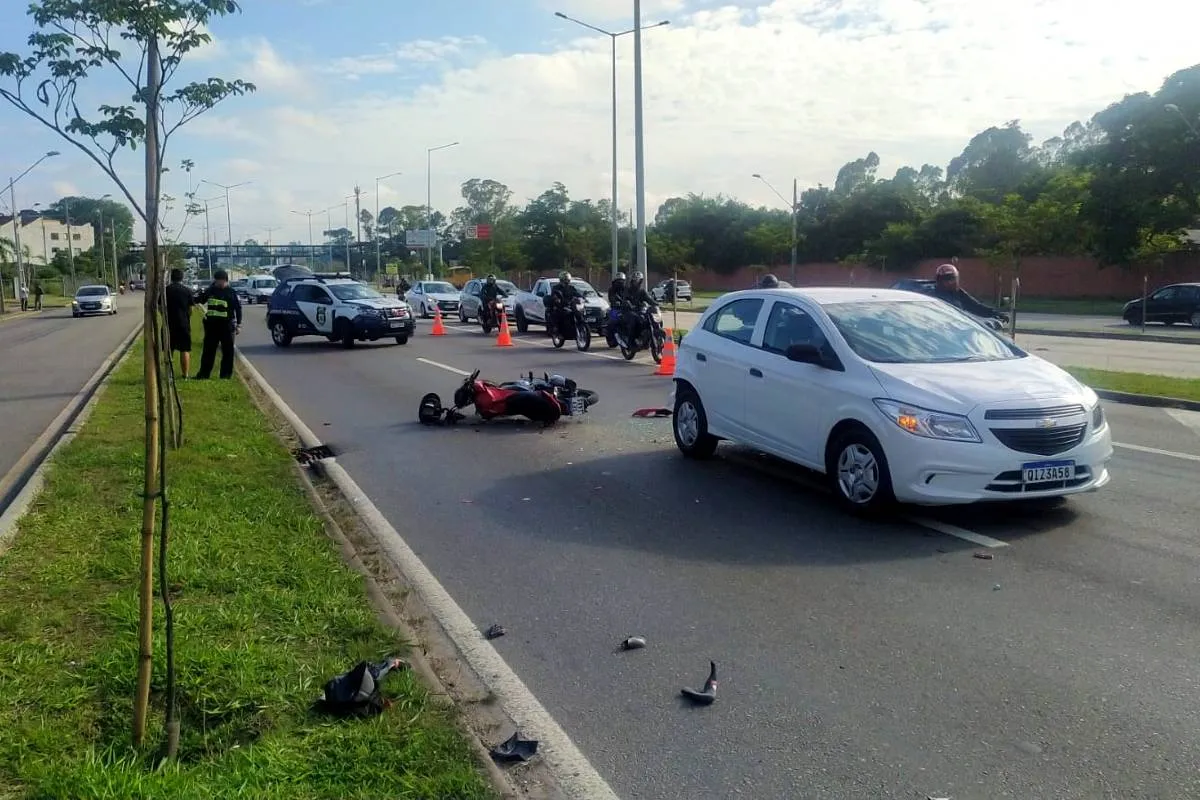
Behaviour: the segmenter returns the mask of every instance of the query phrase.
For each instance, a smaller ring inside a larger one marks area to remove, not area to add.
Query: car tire
[[[293,337],[286,324],[282,319],[276,319],[271,322],[270,330],[273,343],[278,347],[288,347],[291,343]]]
[[[79,313],[73,312],[72,314],[73,318],[78,318],[82,315]]]
[[[1190,325],[1195,328],[1200,329],[1200,311],[1195,311],[1190,315],[1189,320]]]
[[[521,306],[517,305],[515,312],[515,322],[518,333],[523,334],[527,333],[529,324]]]
[[[462,305],[460,304],[458,315],[460,323],[465,324],[469,322],[469,320]]]
[[[826,455],[826,475],[835,498],[842,508],[856,515],[869,516],[877,514],[895,503],[889,468],[885,452],[877,439],[866,427],[856,426],[841,431],[830,440]]]
[[[720,441],[708,431],[706,414],[698,394],[693,388],[681,383],[677,388],[672,418],[672,428],[676,444],[685,457],[700,460],[709,459],[715,452]]]
[[[395,336],[395,341],[397,345],[406,345],[410,338],[407,335]]]
[[[335,330],[336,340],[340,342],[343,348],[348,349],[353,348],[355,344],[353,328],[349,322],[340,322]]]

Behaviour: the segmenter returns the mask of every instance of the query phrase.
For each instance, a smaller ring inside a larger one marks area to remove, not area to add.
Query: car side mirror
[[[810,344],[793,344],[788,347],[786,351],[786,356],[789,361],[812,364],[819,366],[827,366],[827,360],[821,350],[821,349]]]

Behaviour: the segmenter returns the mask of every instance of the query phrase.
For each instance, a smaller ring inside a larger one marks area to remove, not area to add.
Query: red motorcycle
[[[466,417],[460,411],[473,405],[478,416],[484,420],[506,417],[524,417],[532,421],[551,425],[563,416],[580,416],[598,401],[598,392],[579,388],[574,381],[559,375],[545,375],[540,379],[535,379],[532,372],[519,380],[498,384],[479,379],[480,370],[476,370],[455,390],[453,407],[445,408],[436,392],[427,394],[421,400],[418,417],[421,424],[432,425],[455,423]]]

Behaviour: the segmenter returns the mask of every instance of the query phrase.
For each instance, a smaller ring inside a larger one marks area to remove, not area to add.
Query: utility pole
[[[791,275],[791,281],[794,286],[796,281],[798,250],[798,181],[794,176],[793,185],[791,216],[791,253],[790,257]]]
[[[69,262],[69,268],[73,282],[77,282],[74,258],[73,241],[73,237],[71,229],[70,208],[70,204],[69,199],[64,199],[65,222],[67,230],[67,234]]]
[[[635,105],[635,172],[637,264],[636,268],[645,278],[648,271],[646,245],[646,198],[644,144],[642,62],[642,39],[641,4],[640,0],[634,0],[634,83]]]
[[[361,236],[361,205],[360,200],[361,190],[359,186],[355,184],[354,191],[354,197],[356,209],[356,215],[355,244],[360,256],[360,261],[363,261],[362,257]]]
[[[270,259],[271,259],[271,266],[275,266],[275,258],[272,247],[272,234],[274,230],[279,230],[279,227],[266,227],[267,237],[267,247]]]
[[[100,273],[101,283],[106,282],[106,268],[104,244],[104,228],[103,213],[101,209],[98,211],[99,223],[99,247],[98,247],[100,258]],[[114,272],[115,270],[115,262],[114,264]]]

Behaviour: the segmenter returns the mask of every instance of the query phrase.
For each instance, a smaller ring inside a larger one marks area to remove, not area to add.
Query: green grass
[[[1200,379],[1191,379],[1136,373],[1111,371],[1077,367],[1063,367],[1067,371],[1092,388],[1139,394],[1143,394],[1187,400],[1200,401]]]
[[[182,383],[187,441],[183,450],[169,452],[171,513],[170,581],[175,593],[178,686],[182,725],[180,760],[157,770],[153,762],[162,727],[164,663],[161,607],[157,610],[151,745],[141,754],[131,748],[130,718],[135,672],[143,412],[140,345],[115,375],[81,435],[56,457],[43,491],[0,567],[0,798],[280,798],[482,798],[494,796],[450,712],[431,698],[410,672],[390,674],[384,685],[395,706],[374,720],[331,721],[308,710],[326,680],[362,659],[381,659],[407,649],[374,617],[358,575],[344,565],[292,472],[291,458],[239,380]]]
[[[1120,320],[1125,301],[1097,299],[1082,299],[1078,300],[1064,299],[1044,299],[1032,298],[1018,298],[1018,313],[1031,313],[1094,316],[1110,316]]]

